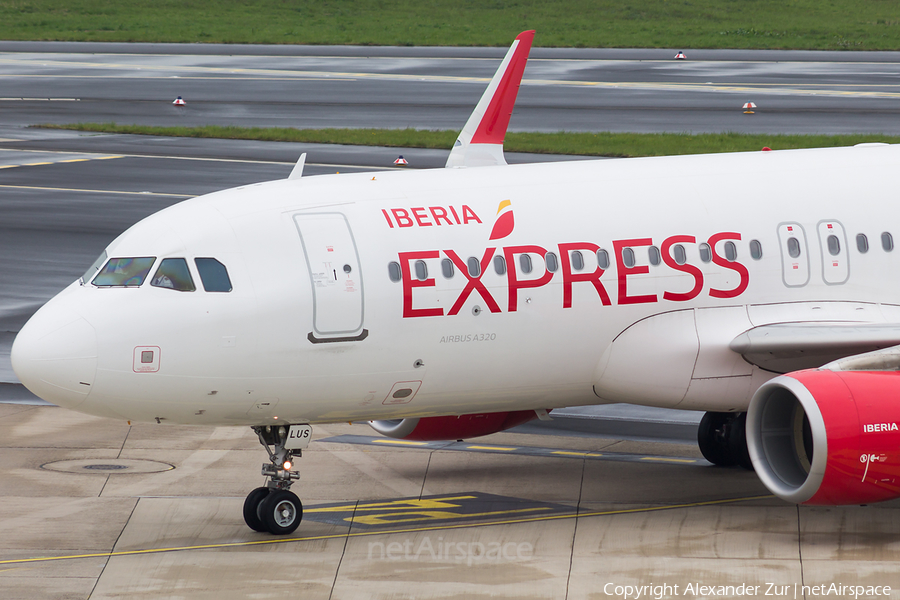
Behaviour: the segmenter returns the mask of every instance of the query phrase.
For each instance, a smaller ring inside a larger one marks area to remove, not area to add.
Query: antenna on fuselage
[[[517,36],[455,143],[445,167],[468,167],[502,165],[507,164],[503,152],[503,144],[535,32],[526,30]]]

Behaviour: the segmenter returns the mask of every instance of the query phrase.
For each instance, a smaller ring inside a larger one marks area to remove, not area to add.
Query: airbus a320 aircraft
[[[853,504],[900,498],[900,303],[900,254],[897,250],[900,147],[875,144],[849,148],[517,165],[506,165],[502,145],[534,33],[519,34],[455,144],[444,169],[302,177],[303,156],[288,179],[231,189],[182,202],[137,223],[112,242],[86,274],[42,307],[20,332],[11,351],[15,373],[32,392],[55,404],[94,415],[132,421],[252,427],[270,456],[262,471],[269,483],[248,494],[243,517],[252,529],[284,535],[298,528],[303,507],[291,488],[294,456],[307,445],[313,424],[367,420],[383,435],[420,440],[469,438],[504,430],[560,407],[615,402],[707,411],[699,430],[700,449],[711,463],[751,466],[771,492],[790,503]]]

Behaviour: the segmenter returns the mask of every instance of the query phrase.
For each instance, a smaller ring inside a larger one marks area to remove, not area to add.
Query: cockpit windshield
[[[186,262],[185,258],[167,258],[162,260],[155,274],[151,280],[151,286],[172,289],[179,291],[195,291],[195,286]]]
[[[225,265],[214,258],[195,258],[195,262],[203,285],[206,292],[231,292],[233,288]]]
[[[124,287],[138,287],[143,283],[155,261],[155,257],[141,257],[137,258],[116,258],[110,259],[93,280],[91,284],[101,287],[119,286]]]
[[[90,281],[94,276],[106,262],[108,258],[106,251],[104,251],[90,266],[81,278],[82,285]]]

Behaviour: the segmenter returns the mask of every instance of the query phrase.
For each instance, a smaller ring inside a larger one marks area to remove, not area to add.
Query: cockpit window
[[[189,271],[185,258],[168,258],[162,260],[156,272],[151,281],[151,286],[171,289],[179,291],[195,291],[195,286]]]
[[[107,261],[108,257],[107,253],[104,251],[92,264],[87,270],[81,279],[81,283],[84,284],[90,281],[94,276]]]
[[[205,291],[210,292],[228,292],[232,291],[232,285],[226,267],[216,259],[212,258],[196,258],[195,261]]]
[[[155,261],[155,257],[142,257],[138,258],[111,258],[93,280],[91,284],[101,287],[119,286],[124,287],[138,287],[143,283]]]

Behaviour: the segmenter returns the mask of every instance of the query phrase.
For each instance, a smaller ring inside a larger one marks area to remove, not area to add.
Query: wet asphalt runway
[[[380,48],[102,44],[2,42],[0,54],[0,125],[89,121],[153,124],[325,127],[460,128],[498,65],[505,49],[457,48]],[[675,61],[674,50],[587,50],[538,48],[533,51],[510,128],[519,131],[653,131],[807,133],[900,133],[900,53],[728,51],[687,51],[688,61]],[[740,107],[749,100],[760,107],[754,116],[744,115]],[[173,109],[171,101],[180,94],[188,103],[184,110]]]

